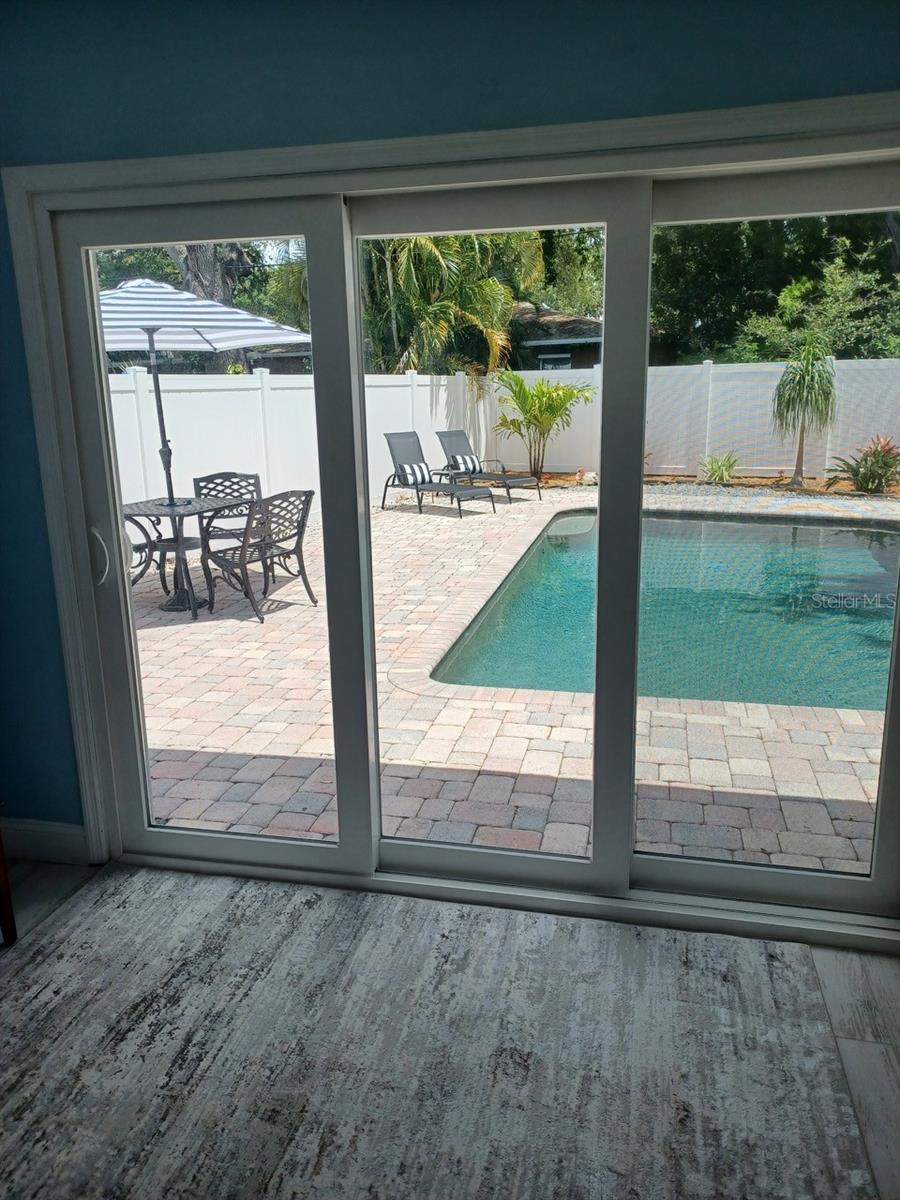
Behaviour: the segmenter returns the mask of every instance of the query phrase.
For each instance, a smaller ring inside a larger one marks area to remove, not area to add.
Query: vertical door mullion
[[[652,225],[652,192],[650,179],[634,179],[625,202],[618,201],[608,214],[606,248],[598,537],[594,743],[594,867],[598,885],[607,893],[628,889],[634,824],[634,759],[637,680],[637,632],[640,586],[640,556]]]
[[[361,411],[362,401],[353,290],[352,244],[342,197],[329,195],[318,202],[322,217],[311,224],[307,237],[307,263],[314,358],[315,394],[331,672],[333,718],[340,843],[348,870],[368,874],[374,870],[378,795],[376,762],[374,684],[367,530],[368,493]]]
[[[897,886],[897,880],[900,875],[900,606],[896,606],[891,647],[891,660],[883,732],[880,781],[875,811],[875,826],[872,850],[871,869],[872,889],[882,912],[891,915],[900,914],[900,890]]]

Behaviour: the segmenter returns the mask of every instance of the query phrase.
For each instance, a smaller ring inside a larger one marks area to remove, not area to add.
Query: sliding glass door
[[[810,239],[840,258],[857,212],[886,212],[884,175],[856,169],[708,180],[618,179],[108,208],[58,214],[50,231],[60,267],[62,328],[78,470],[71,480],[93,566],[71,580],[79,605],[99,629],[97,659],[85,662],[96,709],[96,788],[112,798],[113,846],[128,855],[290,871],[337,880],[428,877],[610,896],[665,891],[890,914],[900,806],[896,617],[898,497],[851,496],[852,485],[791,487],[801,434],[806,472],[819,478],[873,437],[893,438],[892,359],[847,355],[799,332],[800,316],[829,308],[799,270],[817,261]],[[727,349],[720,329],[749,298],[738,255],[760,268],[768,255],[798,268],[757,321],[734,320]],[[788,381],[807,372],[823,384],[816,408],[797,424]],[[209,301],[214,308],[174,332],[163,310],[174,289],[176,307]],[[834,287],[869,265],[845,258],[827,267]],[[780,360],[767,341],[780,319],[787,337]]]
[[[645,430],[635,776],[634,880],[660,886],[692,885],[696,890],[879,910],[887,899],[897,835],[896,694],[897,593],[900,576],[900,532],[898,362],[891,354],[889,331],[897,301],[896,210],[847,211],[840,179],[793,179],[795,216],[769,216],[786,181],[759,179],[746,192],[743,220],[734,184],[659,188],[655,206],[648,389]]]
[[[624,890],[628,877],[629,769],[616,768],[610,750],[630,729],[627,707],[596,705],[596,679],[630,678],[634,664],[606,621],[597,637],[597,614],[622,602],[604,561],[622,560],[625,527],[615,512],[624,499],[613,463],[603,519],[601,437],[608,448],[643,387],[643,373],[632,343],[646,340],[645,292],[637,288],[637,323],[625,315],[636,294],[611,282],[646,275],[648,245],[636,223],[649,206],[649,187],[640,182],[503,189],[359,200],[350,206],[364,373],[380,764],[381,863],[388,867],[521,882]]]
[[[337,200],[209,207],[203,214],[175,207],[147,213],[62,219],[58,233],[71,270],[66,312],[73,345],[81,334],[94,348],[94,361],[73,374],[75,412],[84,455],[87,517],[97,574],[95,593],[124,851],[337,871],[371,867],[365,710],[366,670],[360,649],[365,610],[360,559],[347,551],[356,544],[357,504],[352,472],[334,465],[353,462],[355,444],[349,324],[340,283],[344,250],[341,202]]]

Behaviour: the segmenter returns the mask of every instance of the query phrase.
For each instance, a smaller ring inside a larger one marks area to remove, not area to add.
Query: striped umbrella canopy
[[[168,503],[176,507],[171,468],[172,452],[166,429],[158,371],[157,351],[197,351],[216,352],[261,345],[287,344],[312,344],[309,334],[253,314],[244,310],[201,298],[162,282],[139,279],[124,282],[114,289],[101,291],[99,297],[104,342],[106,351],[139,350],[148,352],[153,383],[161,444],[159,452],[165,474]]]
[[[172,351],[222,351],[260,345],[291,344],[311,344],[309,334],[240,309],[202,298],[162,282],[140,279],[123,282],[116,288],[100,292],[100,309],[106,351],[149,350],[148,334],[152,329],[154,349]]]

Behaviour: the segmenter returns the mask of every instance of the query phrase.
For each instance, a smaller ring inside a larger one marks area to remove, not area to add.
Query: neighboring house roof
[[[536,346],[560,344],[599,343],[602,339],[603,318],[579,317],[537,306],[529,302],[518,302],[514,308],[510,323],[511,332],[516,343],[523,346]]]

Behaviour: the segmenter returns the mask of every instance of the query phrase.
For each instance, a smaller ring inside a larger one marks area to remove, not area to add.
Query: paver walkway
[[[447,506],[399,507],[372,514],[372,528],[382,781],[382,824],[386,835],[581,855],[589,850],[593,702],[589,694],[445,685],[431,680],[429,673],[556,511],[591,504],[596,492],[586,489],[550,490],[542,504],[532,495],[491,511],[469,504],[462,521]],[[197,623],[158,610],[158,586],[148,578],[134,591],[156,821],[181,826],[314,839],[333,838],[337,831],[324,588],[318,530],[310,529],[307,564],[321,605],[313,609],[298,582],[281,580],[265,606],[266,624],[259,625],[243,598],[220,584],[215,614],[202,613]],[[647,851],[855,871],[868,871],[882,731],[882,715],[874,712],[642,697],[638,705],[636,848]],[[741,514],[762,516],[806,508],[818,518],[900,520],[900,502],[737,492],[723,501]],[[692,497],[662,486],[646,490],[648,511],[721,511],[722,495]]]

